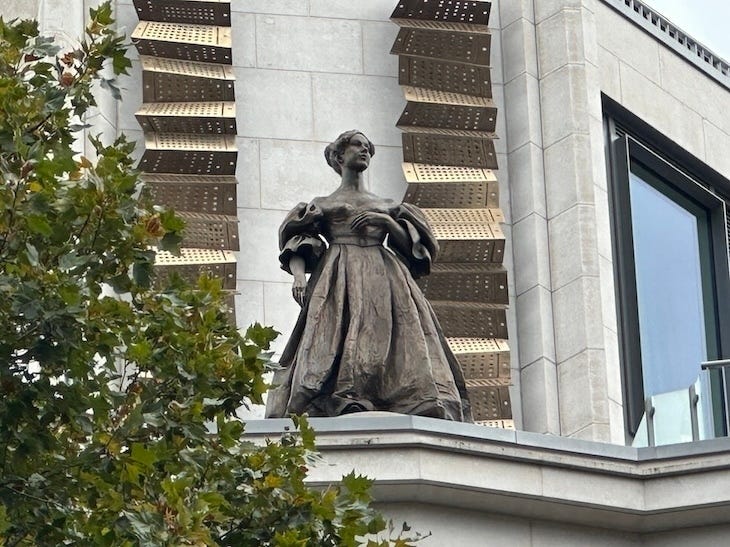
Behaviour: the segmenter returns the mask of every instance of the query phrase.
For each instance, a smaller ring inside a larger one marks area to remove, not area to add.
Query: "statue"
[[[281,267],[294,276],[292,295],[302,308],[292,335],[283,353],[269,393],[266,412],[267,417],[283,417],[293,413],[314,416],[336,416],[356,412],[377,410],[463,421],[472,421],[462,372],[442,333],[433,310],[413,278],[429,273],[438,245],[422,212],[416,206],[378,197],[364,189],[363,175],[375,151],[372,143],[359,131],[353,130],[342,134],[324,150],[327,162],[341,177],[341,185],[330,195],[297,205],[286,217],[279,231]]]

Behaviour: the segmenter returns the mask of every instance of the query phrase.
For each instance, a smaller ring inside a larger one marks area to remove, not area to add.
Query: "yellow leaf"
[[[275,475],[270,474],[265,477],[264,482],[264,486],[267,488],[278,488],[282,486],[284,481],[283,481],[282,477]]]
[[[43,186],[39,183],[36,181],[34,181],[29,184],[29,188],[31,192],[40,192],[43,188]]]

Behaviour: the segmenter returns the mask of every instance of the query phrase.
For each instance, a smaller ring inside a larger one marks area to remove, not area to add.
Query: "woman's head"
[[[342,175],[342,167],[345,160],[345,152],[350,144],[354,137],[358,136],[357,141],[362,141],[371,158],[375,152],[375,147],[365,135],[360,130],[351,130],[343,133],[337,137],[334,142],[330,143],[325,149],[324,154],[327,162],[338,174]],[[364,168],[368,167],[366,163]]]

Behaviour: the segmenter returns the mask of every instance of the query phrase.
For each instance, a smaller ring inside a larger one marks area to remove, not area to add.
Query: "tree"
[[[255,324],[243,335],[230,323],[219,281],[204,276],[192,287],[177,277],[154,282],[154,247],[176,251],[184,225],[173,212],[150,205],[129,155],[134,145],[122,137],[109,145],[91,137],[97,156],[95,162],[73,153],[72,146],[87,110],[95,104],[93,89],[98,84],[118,94],[114,81],[103,76],[109,69],[118,76],[130,66],[123,39],[114,32],[110,4],[94,9],[80,48],[62,53],[52,40],[39,35],[36,21],[0,21],[0,545],[75,545],[142,546],[171,545],[301,546],[356,545],[358,536],[385,531],[387,523],[370,507],[369,480],[351,474],[339,487],[312,491],[304,482],[314,449],[313,433],[305,420],[296,420],[300,431],[259,448],[241,441],[244,426],[235,411],[248,401],[259,403],[266,388],[262,375],[270,366],[268,347],[276,332]],[[390,539],[371,539],[368,545],[390,545]],[[409,544],[400,535],[394,540],[397,545]]]

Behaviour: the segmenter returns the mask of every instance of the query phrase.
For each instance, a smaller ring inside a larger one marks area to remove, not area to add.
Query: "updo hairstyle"
[[[351,139],[354,135],[359,134],[363,135],[367,139],[369,152],[371,157],[375,155],[375,148],[371,141],[359,130],[349,130],[340,135],[331,143],[325,148],[324,153],[327,162],[340,176],[342,172],[341,166],[337,160],[339,156],[343,154]]]

